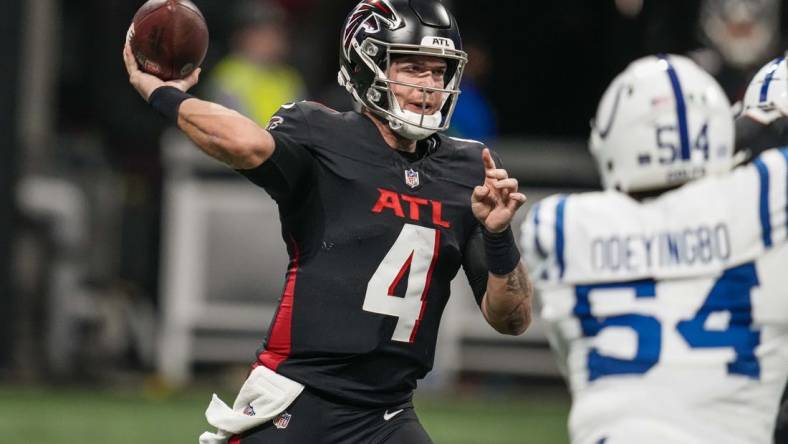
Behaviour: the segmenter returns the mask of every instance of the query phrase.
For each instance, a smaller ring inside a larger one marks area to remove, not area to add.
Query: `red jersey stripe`
[[[293,305],[297,274],[299,269],[300,251],[298,244],[291,236],[293,248],[293,257],[288,271],[286,283],[276,316],[268,339],[265,346],[265,350],[258,356],[258,362],[254,367],[259,363],[274,371],[276,371],[279,365],[290,355],[292,343],[291,342],[291,326]]]

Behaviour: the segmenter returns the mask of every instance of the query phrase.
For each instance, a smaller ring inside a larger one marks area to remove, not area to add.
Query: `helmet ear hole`
[[[606,167],[608,171],[608,172],[612,172],[614,169],[614,164],[613,160],[608,160],[607,165],[606,163]]]
[[[371,88],[367,90],[367,98],[372,102],[379,102],[381,98],[381,95],[379,91],[375,89]]]

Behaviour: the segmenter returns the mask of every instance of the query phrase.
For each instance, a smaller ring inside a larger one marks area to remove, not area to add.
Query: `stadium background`
[[[130,20],[142,0],[4,0],[0,5],[0,142],[4,155],[0,165],[0,430],[1,442],[38,444],[61,443],[193,442],[206,426],[202,414],[212,390],[231,400],[271,316],[255,299],[275,302],[284,266],[277,263],[278,226],[272,213],[261,226],[253,221],[272,208],[264,204],[245,213],[261,193],[190,151],[129,87],[119,52]],[[487,142],[498,150],[533,202],[549,191],[587,189],[598,185],[584,142],[596,104],[608,82],[634,58],[655,52],[688,53],[711,46],[699,29],[700,0],[651,0],[481,1],[453,0],[451,4],[465,37],[487,52],[490,68],[478,86],[491,105],[497,124],[496,136]],[[569,399],[538,328],[518,340],[501,339],[479,323],[480,316],[466,303],[448,311],[435,373],[417,393],[417,405],[425,425],[438,443],[565,443]],[[287,61],[303,76],[308,98],[334,98],[338,31],[354,0],[282,0],[291,47]],[[203,79],[227,52],[233,26],[231,1],[195,0],[208,20],[212,38]],[[204,299],[215,299],[218,315],[206,321],[204,312],[185,322],[172,308],[198,305],[179,284],[195,285]],[[774,54],[770,54],[722,80],[733,99],[739,98],[753,70]],[[230,234],[240,226],[266,234],[261,251],[245,251]],[[253,315],[244,328],[230,328],[225,321],[241,311]],[[259,270],[272,290],[253,291],[254,279],[260,279]],[[777,32],[784,30],[786,7],[782,8]],[[193,263],[189,257],[229,258]],[[186,262],[191,268],[178,270],[172,265]],[[251,260],[258,268],[241,270]]]

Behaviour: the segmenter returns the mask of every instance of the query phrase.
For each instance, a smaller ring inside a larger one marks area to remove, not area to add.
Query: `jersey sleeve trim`
[[[559,224],[558,217],[563,210],[559,210],[559,204],[566,199],[566,195],[555,195],[542,200],[531,207],[521,226],[520,244],[523,250],[523,258],[533,276],[542,282],[553,281],[559,278],[564,267],[563,251],[559,252],[558,248],[563,248],[563,221]]]
[[[784,241],[788,240],[788,148],[766,150],[751,163],[757,173],[759,194],[758,207],[762,244],[767,250]]]
[[[529,269],[536,276],[543,276],[545,273],[538,273],[537,270],[543,270],[543,265],[547,259],[547,252],[544,251],[543,246],[539,240],[538,226],[539,217],[538,213],[543,207],[539,201],[530,208],[530,209],[521,226],[520,239],[520,244],[522,252],[522,258]]]
[[[562,194],[559,198],[556,208],[555,235],[555,244],[556,260],[559,273],[559,279],[563,279],[565,272],[565,264],[564,247],[565,243],[564,232],[564,225],[565,209],[567,196]]]
[[[788,240],[788,147],[768,149],[752,161],[751,166],[754,171],[755,179],[755,185],[758,189],[757,209],[759,225],[761,242],[766,251]]]
[[[542,205],[538,203],[534,205],[532,212],[533,216],[532,220],[533,226],[533,244],[535,249],[537,253],[542,259],[546,259],[548,255],[546,251],[540,238],[540,217],[539,213]]]
[[[762,235],[762,241],[766,249],[771,248],[772,244],[772,231],[770,218],[769,197],[769,172],[767,167],[761,158],[757,158],[754,162],[759,178],[760,189],[759,194],[759,213]]]

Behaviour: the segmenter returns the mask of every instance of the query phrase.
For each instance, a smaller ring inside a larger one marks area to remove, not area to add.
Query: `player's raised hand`
[[[123,51],[123,57],[126,68],[129,75],[129,80],[132,85],[140,94],[143,98],[147,101],[153,91],[162,86],[172,86],[185,92],[198,83],[201,70],[200,68],[195,69],[189,76],[183,79],[164,81],[150,74],[143,72],[139,67],[130,47],[127,36]],[[129,33],[133,30],[130,28]]]
[[[482,156],[485,172],[485,179],[484,184],[476,187],[472,194],[472,210],[474,215],[487,230],[494,233],[502,232],[508,228],[516,212],[526,202],[526,196],[518,191],[518,182],[516,178],[510,178],[506,170],[497,168],[488,148],[484,148]]]

